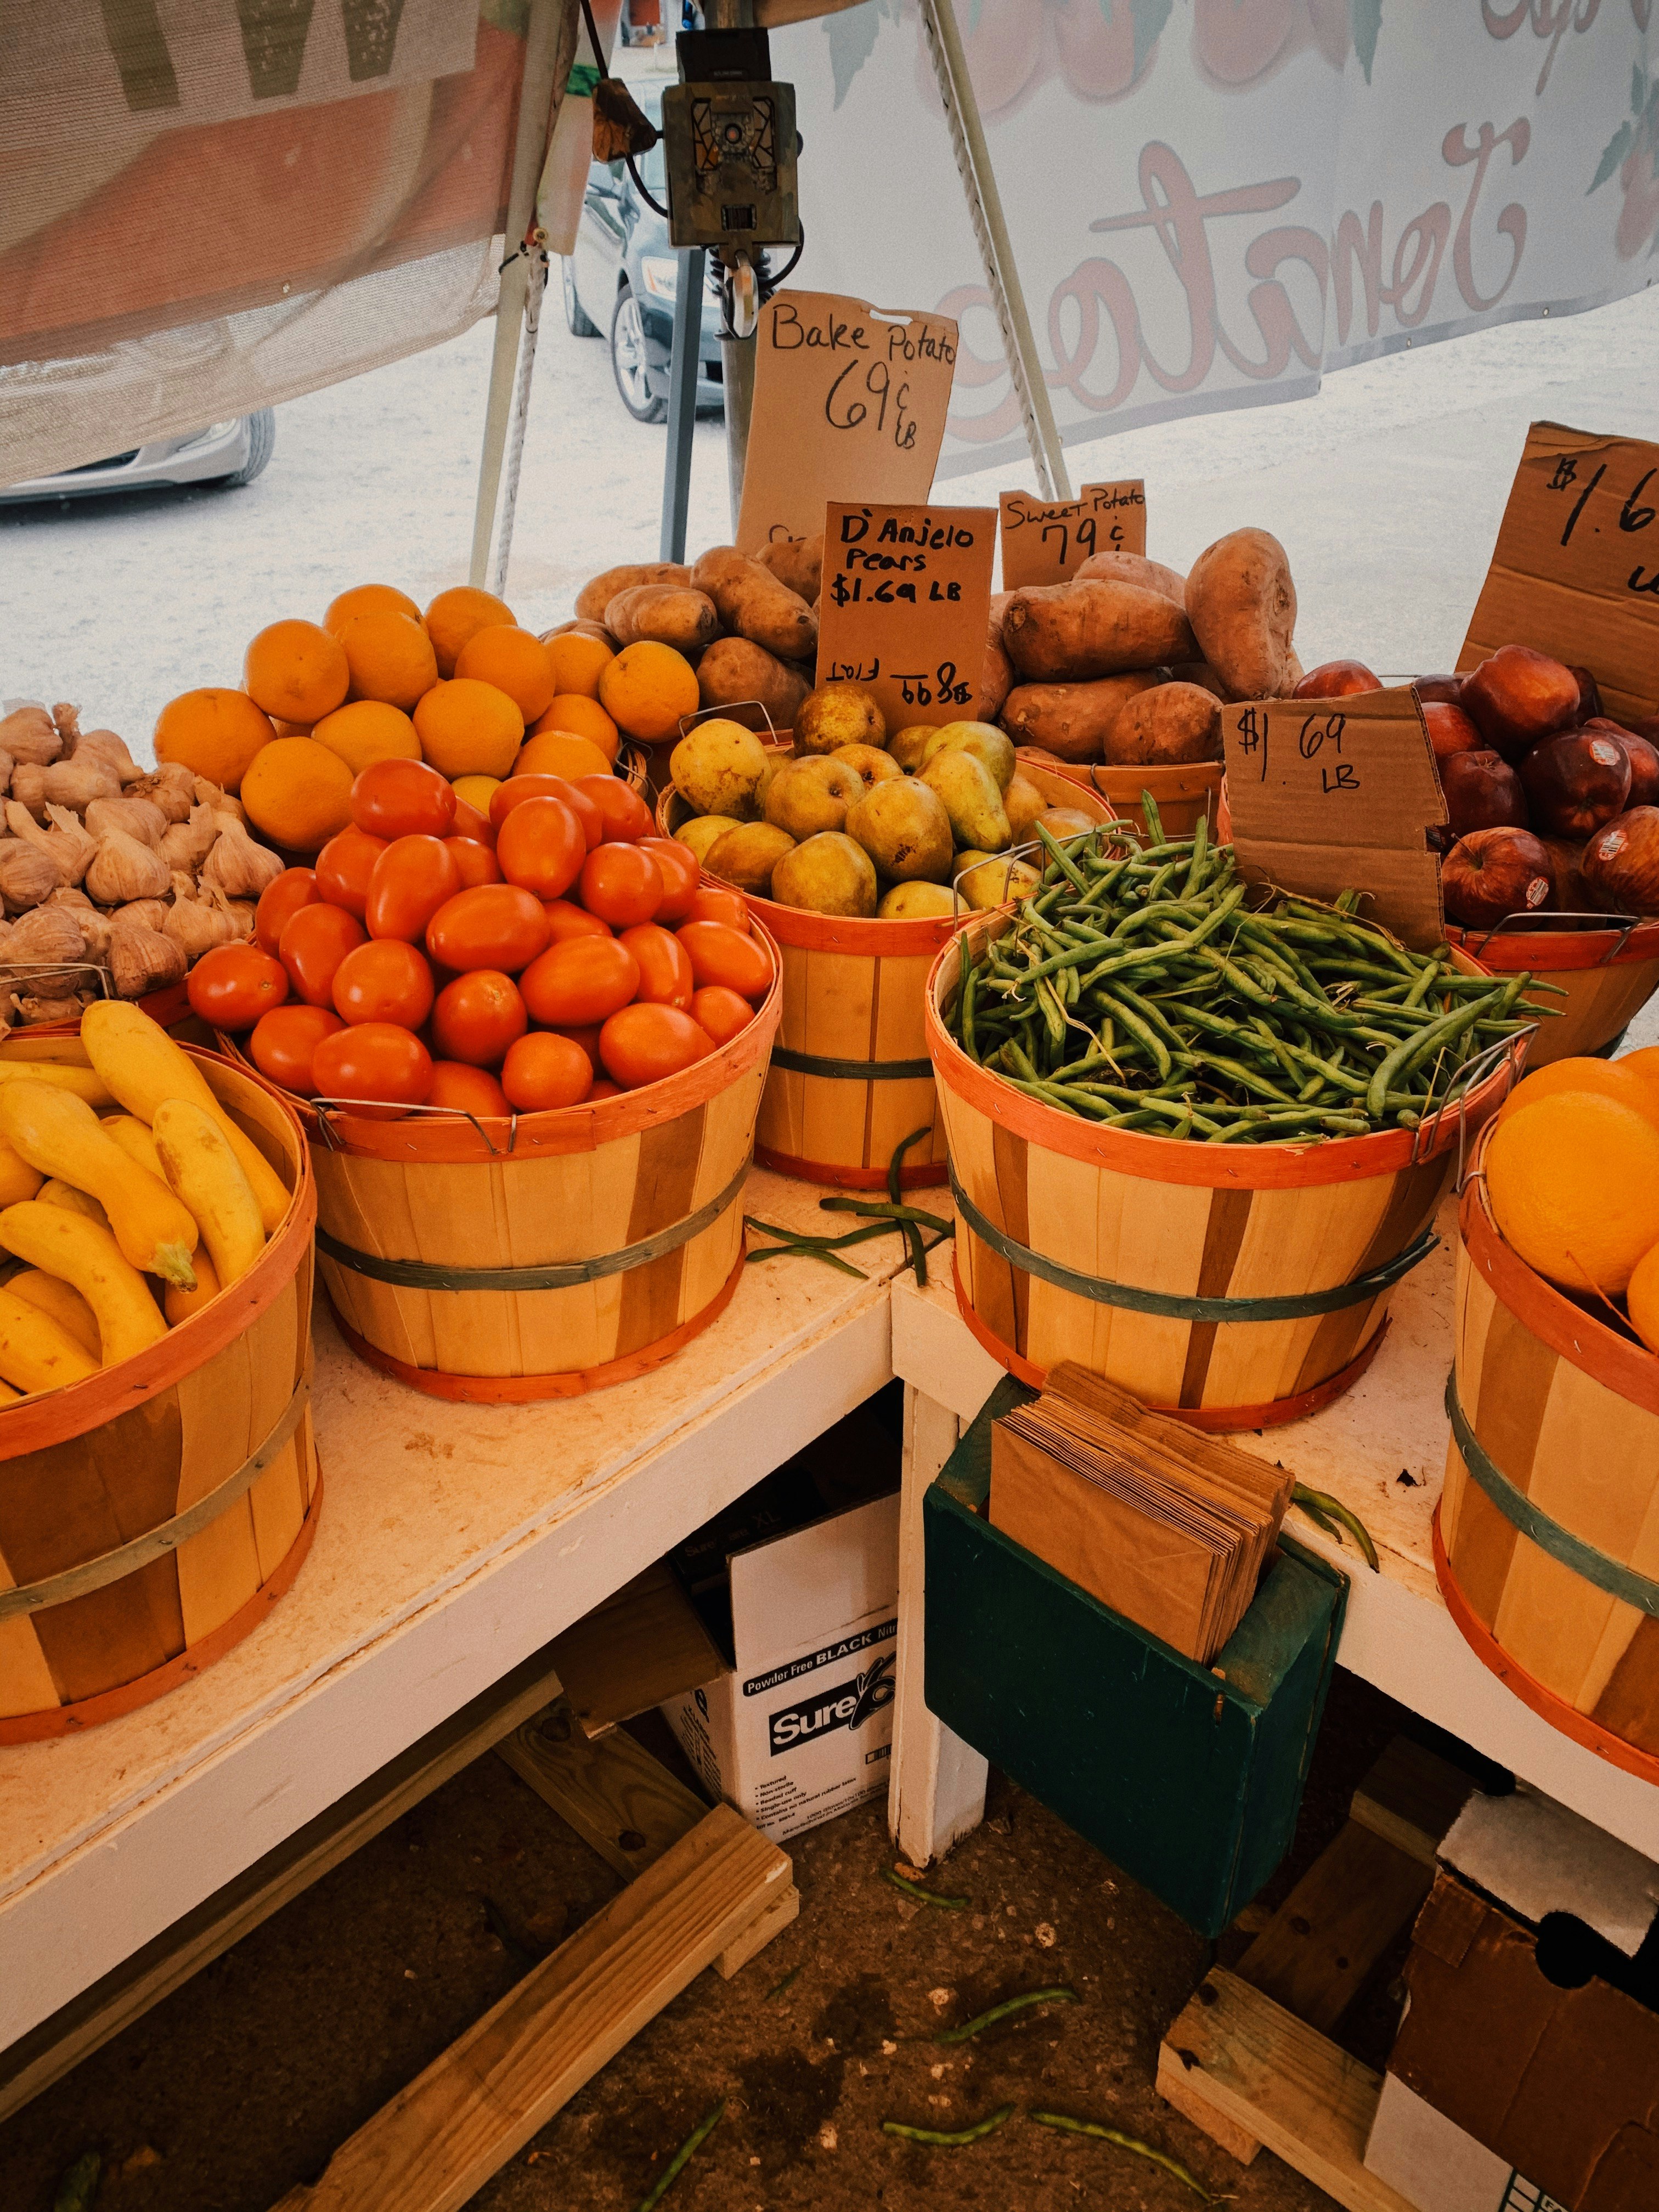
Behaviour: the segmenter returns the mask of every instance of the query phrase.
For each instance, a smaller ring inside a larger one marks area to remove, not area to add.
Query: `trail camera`
[[[797,191],[797,137],[793,87],[771,81],[768,37],[761,29],[682,33],[676,44],[682,81],[663,93],[662,112],[672,246],[727,250],[796,243],[799,235]]]

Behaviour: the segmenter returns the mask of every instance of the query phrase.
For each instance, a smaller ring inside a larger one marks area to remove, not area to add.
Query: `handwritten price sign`
[[[941,724],[975,715],[988,636],[995,510],[988,509],[830,504],[827,510],[817,681],[851,679],[872,690],[891,730],[915,723]]]
[[[1637,719],[1659,711],[1659,445],[1539,422],[1531,427],[1458,665],[1468,670],[1506,642],[1526,645],[1595,674],[1607,712]]]
[[[1006,590],[1067,582],[1085,561],[1097,551],[1146,552],[1146,497],[1142,479],[1111,483],[1085,484],[1077,500],[1044,504],[1022,491],[1000,495],[1001,587]]]

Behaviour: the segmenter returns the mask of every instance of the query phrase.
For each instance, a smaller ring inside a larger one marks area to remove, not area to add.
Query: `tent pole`
[[[490,548],[516,389],[522,385],[513,472],[514,491],[528,401],[528,372],[519,377],[520,343],[531,290],[531,263],[541,248],[526,242],[533,216],[535,193],[545,155],[562,21],[574,0],[530,0],[525,61],[515,129],[505,237],[506,262],[500,282],[470,567],[471,584],[482,588],[489,572]],[[503,519],[502,544],[497,556],[496,574],[504,580],[512,523],[511,507]],[[527,343],[532,361],[535,339],[532,330]]]
[[[922,19],[991,299],[1000,328],[1008,368],[1020,407],[1039,489],[1047,500],[1069,499],[1071,493],[1062,449],[1036,346],[975,97],[951,0],[921,0]]]
[[[680,563],[684,557],[689,507],[689,486],[695,426],[696,392],[701,368],[702,319],[706,275],[706,250],[700,247],[680,250],[674,315],[664,489],[659,559]]]

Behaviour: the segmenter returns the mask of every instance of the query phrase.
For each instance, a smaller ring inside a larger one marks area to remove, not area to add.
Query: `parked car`
[[[652,422],[664,420],[670,390],[673,312],[680,262],[670,242],[667,222],[642,200],[623,161],[592,164],[574,254],[562,261],[562,285],[567,326],[579,337],[607,337],[613,374],[623,404],[636,421]],[[723,407],[720,308],[711,264],[703,307],[696,404],[700,410],[718,411]],[[647,189],[659,200],[666,198],[664,153],[660,143],[636,163]],[[661,125],[661,87],[635,81],[629,87],[649,120]]]
[[[252,482],[268,465],[274,447],[274,411],[268,408],[249,416],[211,424],[205,429],[154,441],[60,473],[0,487],[0,503],[58,500],[205,483],[240,486]]]

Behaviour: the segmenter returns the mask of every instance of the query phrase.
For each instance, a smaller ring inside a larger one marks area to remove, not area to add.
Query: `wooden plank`
[[[1261,2150],[1261,2142],[1247,2130],[1223,2115],[1207,2099],[1202,2076],[1194,2076],[1193,2081],[1167,2041],[1160,2045],[1155,2081],[1156,2089],[1164,2100],[1241,2164],[1251,2164]]]
[[[791,1861],[727,1808],[718,1807],[608,1903],[337,2152],[319,2181],[283,2199],[283,2212],[456,2212],[570,2097],[767,1909],[791,1877]]]
[[[543,1649],[462,1708],[11,2045],[0,2057],[0,2122],[6,2118],[129,2025],[541,1708],[560,1686],[548,1649]]]
[[[1415,1914],[1432,1881],[1431,1868],[1351,1819],[1307,1872],[1233,1969],[1238,1977],[1286,2008],[1302,2024],[1326,2033],[1332,2031],[1385,1950]]]
[[[1381,2090],[1381,2077],[1237,1976],[1216,1968],[1175,2023],[1160,2050],[1159,2086],[1172,2070],[1178,2075],[1190,2100],[1182,2107],[1195,2123],[1224,2141],[1206,2114],[1267,2147],[1351,2212],[1413,2212],[1407,2200],[1364,2168],[1363,2154]]]
[[[1352,1819],[1432,1869],[1439,1846],[1475,1785],[1461,1770],[1404,1736],[1394,1738],[1354,1794]]]
[[[724,1662],[667,1564],[659,1561],[556,1639],[551,1648],[556,1668],[578,1725],[591,1737],[714,1679]]]
[[[730,1979],[799,1915],[799,1893],[792,1882],[732,1945],[717,1956],[714,1963],[722,1978]]]
[[[586,1738],[562,1698],[495,1746],[498,1755],[624,1879],[632,1882],[705,1818],[708,1807],[623,1730],[614,1730],[594,1741]]]

